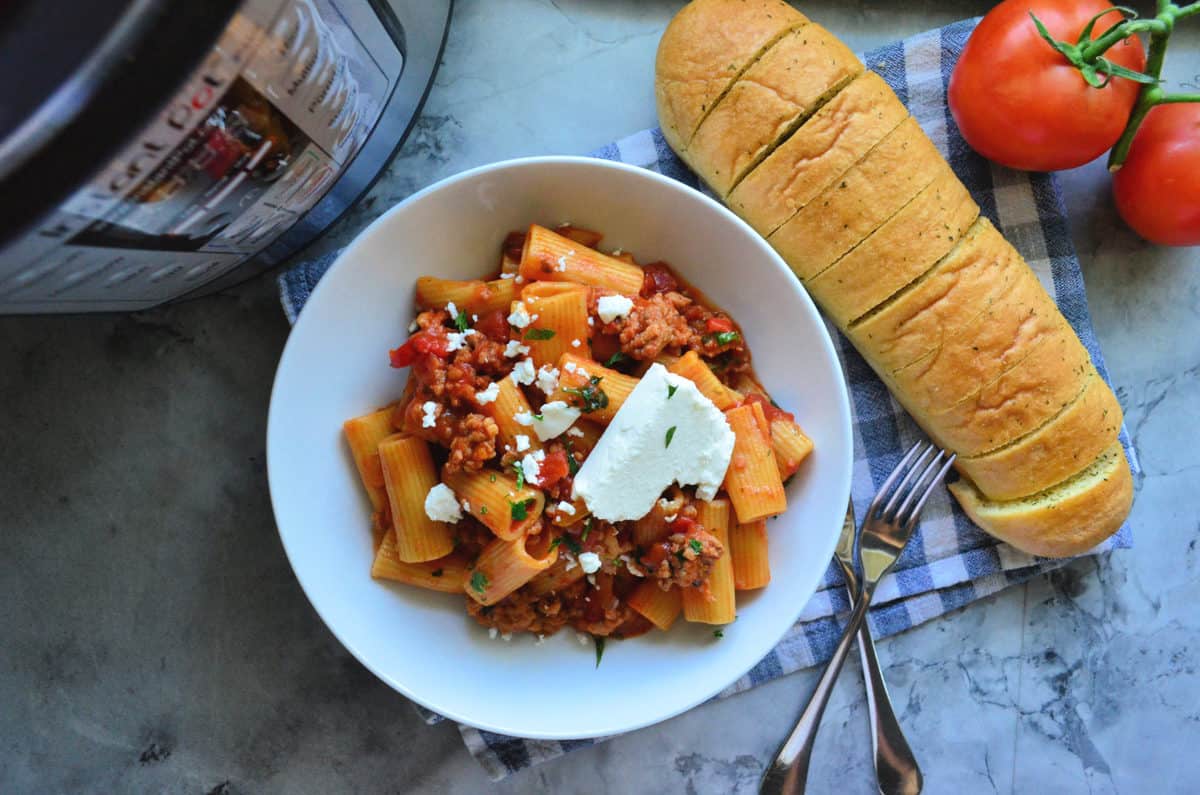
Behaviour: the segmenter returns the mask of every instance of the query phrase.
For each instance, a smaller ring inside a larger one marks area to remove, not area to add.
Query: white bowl
[[[299,317],[281,359],[272,394],[267,441],[271,497],[285,550],[307,597],[334,634],[369,670],[409,698],[456,721],[495,732],[540,739],[595,737],[627,731],[669,718],[715,695],[746,672],[780,640],[814,592],[830,560],[847,506],[853,457],[849,403],[840,364],[818,311],[786,265],[753,230],[717,203],[680,183],[648,170],[591,158],[545,157],[506,161],[465,172],[425,189],[385,213],[361,233],[324,276]],[[768,522],[772,583],[760,592],[739,594],[737,620],[716,640],[711,627],[678,622],[672,631],[608,643],[601,665],[569,628],[538,647],[530,636],[496,641],[464,613],[464,598],[371,579],[370,509],[341,433],[341,423],[399,397],[407,374],[389,368],[387,351],[407,338],[416,278],[424,273],[459,279],[477,278],[496,268],[501,240],[512,229],[567,221],[604,232],[604,245],[632,250],[642,263],[663,259],[741,324],[763,384],[815,440],[815,451],[789,486],[787,514]]]

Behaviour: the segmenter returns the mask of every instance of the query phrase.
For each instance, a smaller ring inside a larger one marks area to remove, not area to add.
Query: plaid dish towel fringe
[[[985,214],[1022,253],[1084,343],[1105,381],[1108,375],[1090,318],[1080,266],[1072,245],[1063,201],[1053,175],[1015,172],[988,162],[968,148],[951,119],[945,97],[951,70],[978,19],[955,23],[866,53],[862,61],[886,80],[950,163]],[[876,638],[888,637],[1066,563],[1062,560],[1039,559],[1017,551],[977,529],[944,490],[931,497],[914,538],[889,577],[882,582],[868,618]],[[863,515],[870,499],[910,445],[924,436],[852,347],[830,323],[829,327],[849,383],[855,428],[852,497],[858,517]],[[849,607],[837,568],[831,564],[821,587],[779,645],[744,676],[716,697],[722,699],[830,658]],[[603,740],[545,741],[509,737],[460,726],[466,745],[493,780]],[[698,178],[672,153],[658,129],[639,132],[592,154],[651,169],[703,190]],[[294,267],[280,277],[281,300],[291,322],[337,253]],[[1089,554],[1132,546],[1132,533],[1127,525]],[[1125,429],[1120,436],[1135,473],[1141,471]],[[429,724],[444,718],[418,707]]]

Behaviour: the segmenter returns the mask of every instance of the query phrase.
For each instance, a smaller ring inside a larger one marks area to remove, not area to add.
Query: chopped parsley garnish
[[[580,464],[574,455],[574,443],[572,440],[568,440],[566,445],[567,451],[566,457],[569,471],[569,473],[572,477],[576,475],[580,468]]]
[[[489,482],[494,483],[496,482],[496,476],[494,473],[489,475]]]
[[[553,550],[563,543],[563,537],[560,536],[553,539],[549,546],[549,550]]]
[[[681,564],[685,563],[686,559],[682,550],[676,550],[674,554],[679,562]]]
[[[580,402],[577,406],[584,414],[608,407],[609,400],[608,395],[598,387],[603,378],[599,376],[592,376],[586,384],[580,388],[564,388],[563,393],[579,398]]]
[[[581,540],[586,540],[587,537],[593,526],[594,522],[594,516],[589,516],[585,521],[582,534],[581,535]]]
[[[532,340],[539,341],[548,340],[554,337],[556,332],[551,329],[536,329],[530,328],[525,334],[524,338],[527,340]]]
[[[689,545],[692,550],[698,555],[702,552],[703,546],[701,542],[697,539],[694,538],[689,540]]]
[[[453,320],[455,326],[459,332],[465,332],[469,326],[468,314],[464,311],[459,311]]]
[[[524,470],[520,462],[514,462],[512,465],[516,473],[516,486],[517,490],[523,489],[525,485],[525,479]]]
[[[562,536],[563,541],[571,552],[577,555],[582,552],[582,547],[579,542],[569,535]]]
[[[671,399],[677,390],[678,386],[676,385],[668,384],[668,399]]]
[[[480,515],[485,515],[489,512],[487,506],[480,506],[480,507],[479,511]]]
[[[489,582],[488,578],[483,572],[475,571],[470,578],[470,588],[477,593],[482,594],[488,586]]]
[[[596,667],[597,669],[599,665],[605,650],[606,640],[604,637],[597,636],[593,636],[595,651]]]
[[[511,502],[511,518],[515,521],[522,521],[526,519],[528,515],[528,501]]]
[[[431,577],[443,577],[444,571],[441,567],[431,572]]]
[[[729,344],[735,341],[739,338],[738,332],[734,331],[718,332],[714,338],[718,345],[724,345]]]
[[[610,368],[628,359],[627,355],[619,351],[611,355],[604,363],[604,366]]]
[[[722,629],[717,629],[713,631],[713,636],[718,639],[725,637]]]
[[[674,435],[676,431],[676,426],[672,426],[666,431],[665,440],[665,448],[669,448]]]
[[[544,421],[544,415],[539,413],[534,413],[536,414],[531,414],[532,418],[537,421]]]

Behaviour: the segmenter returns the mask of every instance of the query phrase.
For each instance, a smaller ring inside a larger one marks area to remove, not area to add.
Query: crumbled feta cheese
[[[633,301],[625,296],[619,295],[601,296],[597,302],[597,313],[603,322],[610,323],[619,317],[627,316],[633,307]]]
[[[571,341],[571,346],[575,348],[581,347],[581,339],[576,338]]]
[[[429,490],[424,501],[424,509],[427,516],[435,521],[454,523],[461,520],[462,514],[458,501],[453,491],[443,483],[438,483]]]
[[[570,571],[575,568],[578,564],[574,557],[569,552],[565,552],[564,557],[566,561],[566,564],[563,571]]]
[[[512,632],[506,632],[500,636],[502,641],[507,642],[511,642],[512,638]]]
[[[615,249],[611,252],[611,256],[617,257],[623,254],[623,249],[619,248],[616,249]]]
[[[533,428],[539,439],[545,441],[559,436],[575,423],[581,415],[581,410],[575,407],[567,405],[564,401],[555,400],[543,404],[540,413],[541,419],[534,418]]]
[[[530,449],[530,440],[528,436],[523,434],[519,434],[514,437],[516,445],[516,452],[523,452]]]
[[[422,427],[429,428],[436,426],[436,418],[441,409],[440,405],[433,401],[427,401],[422,404]]]
[[[587,322],[589,326],[594,326],[594,318],[590,316],[587,318]]]
[[[540,646],[544,644],[545,640],[545,635],[540,633],[539,633],[535,642],[535,646]]]
[[[568,361],[564,365],[564,370],[569,373],[573,373],[577,370],[577,365],[573,362]]]
[[[529,484],[536,484],[540,476],[540,467],[538,459],[534,453],[527,453],[521,460],[520,464],[525,480]]]
[[[558,384],[559,370],[550,365],[543,365],[537,372],[536,382],[539,389],[548,396],[554,392]]]
[[[592,587],[598,587],[596,581],[594,574],[589,574],[585,576],[587,580]]]
[[[534,421],[533,415],[529,412],[518,412],[514,414],[514,419],[519,425],[526,426],[531,426]]]
[[[530,322],[535,322],[540,318],[539,314],[535,313],[531,315],[530,316]]]
[[[507,318],[510,325],[517,328],[525,328],[530,324],[531,320],[530,316],[523,302],[516,302],[515,306]]]
[[[559,512],[572,516],[576,514],[576,509],[572,503],[565,501],[560,501],[556,507]]]
[[[462,332],[447,332],[447,339],[448,342],[446,350],[452,352],[460,349],[466,347],[466,339],[478,333],[473,329],[468,329]]]
[[[419,324],[415,318],[408,326],[408,331],[410,334],[416,332],[419,328]]]
[[[557,265],[556,270],[560,272],[564,272],[566,268],[566,255],[562,255],[557,260]]]
[[[479,318],[478,314],[476,314],[472,313],[471,317],[472,319],[473,324],[474,323],[478,322]]]
[[[577,639],[580,644],[586,646],[591,640],[590,636],[584,633],[576,632]]]
[[[459,311],[454,302],[452,300],[446,304],[445,310],[449,315],[451,322],[453,322],[458,317]]]
[[[670,373],[660,364],[653,364],[630,393],[574,479],[575,493],[598,519],[612,521],[639,519],[648,513],[664,490],[672,484],[695,485],[698,498],[712,499],[723,480],[733,452],[734,435],[721,411],[688,379]],[[669,448],[663,441],[670,428],[675,428]],[[673,396],[668,400],[668,387],[674,387]]]
[[[532,359],[526,358],[517,363],[514,367],[510,375],[514,383],[520,385],[527,385],[532,384],[536,377],[536,373]]]
[[[585,436],[583,431],[577,427],[570,427],[566,432],[567,435],[572,437],[581,438]]]
[[[504,352],[504,355],[509,358],[517,358],[518,356],[527,355],[530,351],[529,346],[522,344],[517,340],[511,340],[507,342]]]
[[[525,302],[529,305],[535,304],[539,300],[537,296],[530,296]]]
[[[517,275],[514,273],[501,273],[500,276],[501,279],[512,279]]]
[[[495,627],[490,627],[488,630],[488,635],[490,639],[495,640],[498,635],[498,629]]]
[[[670,514],[672,515],[667,515],[663,517],[664,522],[669,523],[674,522],[677,518],[677,514]]]
[[[601,569],[601,558],[596,552],[584,552],[579,555],[579,563],[583,571],[587,574],[593,574]]]
[[[499,391],[499,382],[492,382],[482,391],[475,393],[476,401],[481,405],[485,405],[493,402],[497,399]]]
[[[516,284],[520,284],[524,282],[524,278],[520,275],[519,274],[515,277],[514,281]]]
[[[665,498],[661,498],[657,501],[659,508],[665,511],[669,509],[673,503]]]
[[[463,500],[462,505],[462,510],[466,512],[470,512],[470,504],[468,500]]]
[[[628,571],[633,575],[639,577],[644,577],[645,575],[635,564],[633,558],[626,554],[620,555],[620,560],[624,563]]]

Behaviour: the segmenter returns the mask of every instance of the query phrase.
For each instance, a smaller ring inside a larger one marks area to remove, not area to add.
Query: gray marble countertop
[[[0,522],[0,792],[158,792],[180,793],[483,792],[642,793],[753,792],[763,766],[816,680],[813,671],[802,673],[490,785],[451,726],[425,727],[405,700],[364,670],[331,636],[307,603],[287,565],[273,524],[264,471],[265,418],[273,370],[288,331],[269,278],[212,297],[134,316],[0,318]],[[880,644],[880,654],[903,722],[924,766],[929,792],[1193,792],[1200,781],[1200,721],[1198,531],[1200,512],[1200,250],[1162,250],[1141,243],[1117,219],[1098,163],[1063,177],[1095,323],[1144,467],[1133,512],[1136,548],[1077,563]],[[640,0],[459,0],[441,71],[419,124],[383,180],[316,250],[344,244],[366,221],[415,190],[470,166],[514,156],[588,151],[655,122],[651,88],[653,55],[661,29],[680,3]],[[951,0],[812,2],[803,9],[860,49],[983,12],[987,3]],[[864,696],[853,661],[831,703],[814,757],[814,792],[868,793],[872,786]],[[1191,25],[1173,46],[1172,74],[1184,80],[1200,72],[1200,36]]]

